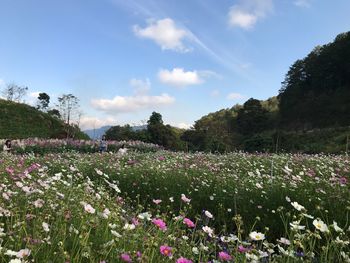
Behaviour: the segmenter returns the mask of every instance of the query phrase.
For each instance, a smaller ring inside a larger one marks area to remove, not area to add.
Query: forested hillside
[[[13,139],[33,137],[46,138],[66,138],[67,134],[67,130],[63,122],[59,119],[26,104],[9,101],[0,99],[0,138],[8,138]],[[70,131],[74,138],[82,138],[86,139],[89,137],[83,133],[76,127],[72,127]]]

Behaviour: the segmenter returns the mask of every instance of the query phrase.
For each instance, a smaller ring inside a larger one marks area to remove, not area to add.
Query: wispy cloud
[[[175,68],[171,71],[165,69],[161,69],[158,73],[158,78],[161,83],[176,87],[180,87],[179,88],[191,85],[197,85],[203,83],[204,80],[200,77],[198,72],[196,71],[186,71],[182,68]]]
[[[258,21],[264,18],[273,11],[273,0],[241,0],[236,4],[231,7],[228,16],[228,22],[230,26],[234,27],[238,27],[242,28],[246,30],[253,28]]]
[[[239,93],[230,93],[227,95],[227,99],[232,100],[238,101],[246,98],[245,96]]]
[[[294,1],[294,5],[295,5],[299,7],[307,8],[311,7],[311,4],[312,0],[296,0]]]
[[[187,39],[189,35],[187,31],[175,25],[175,22],[169,18],[165,18],[157,21],[151,20],[148,21],[148,26],[143,28],[136,24],[133,28],[135,35],[141,38],[145,38],[150,39],[156,42],[160,46],[162,50],[172,50],[180,52],[187,52],[191,50],[185,46],[183,42],[186,37]]]

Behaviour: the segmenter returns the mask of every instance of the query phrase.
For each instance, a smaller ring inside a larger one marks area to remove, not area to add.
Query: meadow
[[[350,224],[349,220],[350,204],[350,161],[347,156],[282,154],[259,154],[233,153],[221,155],[164,151],[151,145],[134,146],[125,156],[112,151],[104,154],[62,148],[53,153],[46,149],[33,154],[25,146],[21,144],[22,154],[0,154],[0,262],[7,262],[174,262],[350,262]]]

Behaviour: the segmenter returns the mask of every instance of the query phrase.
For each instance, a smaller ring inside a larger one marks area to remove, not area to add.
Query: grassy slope
[[[22,138],[34,137],[45,138],[65,138],[65,133],[63,123],[59,120],[26,104],[18,103],[0,99],[0,138],[9,138],[13,139]],[[83,138],[85,137],[81,132],[76,137]]]

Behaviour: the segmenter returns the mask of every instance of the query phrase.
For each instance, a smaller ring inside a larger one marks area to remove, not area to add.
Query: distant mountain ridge
[[[95,129],[84,130],[83,132],[88,135],[91,139],[98,139],[102,137],[102,135],[104,135],[107,130],[113,126],[107,125],[105,126],[103,126],[99,128]]]

